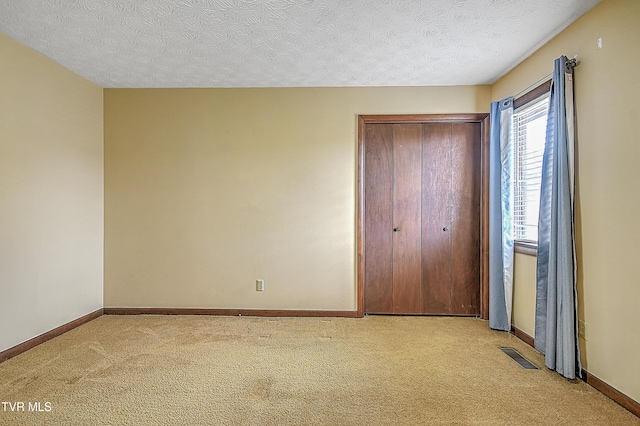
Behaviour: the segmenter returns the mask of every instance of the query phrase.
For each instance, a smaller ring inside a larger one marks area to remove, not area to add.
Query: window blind
[[[537,100],[514,111],[514,140],[515,144],[514,155],[514,203],[513,207],[514,239],[525,242],[537,243],[537,233],[539,209],[542,160],[544,150],[549,94]]]

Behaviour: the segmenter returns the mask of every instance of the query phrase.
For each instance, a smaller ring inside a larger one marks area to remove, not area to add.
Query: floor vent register
[[[502,347],[501,350],[521,366],[525,369],[533,369],[537,370],[539,368],[523,356],[516,350],[514,348],[506,347]]]

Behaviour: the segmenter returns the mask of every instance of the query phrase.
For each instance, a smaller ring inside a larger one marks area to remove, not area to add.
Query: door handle
[[[394,228],[393,227],[393,232],[399,232],[400,230],[400,228],[398,227]]]
[[[447,232],[449,230],[448,227],[444,227],[443,230],[445,232]]]

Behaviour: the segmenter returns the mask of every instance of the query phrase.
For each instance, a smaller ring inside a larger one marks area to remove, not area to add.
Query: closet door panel
[[[451,229],[452,246],[451,255],[451,298],[452,314],[459,315],[479,315],[480,258],[479,260],[480,230],[480,124],[465,123],[452,125],[451,151],[452,155],[452,193],[451,216],[452,220]]]
[[[422,312],[426,314],[451,314],[451,290],[450,286],[451,272],[451,235],[449,231],[450,221],[451,175],[451,149],[450,145],[451,131],[451,124],[443,123],[427,124],[423,125],[422,180],[422,292]]]
[[[365,186],[364,190],[365,206],[365,227],[364,242],[366,255],[365,266],[365,279],[366,285],[364,290],[365,304],[368,313],[393,313],[393,267],[392,263],[393,249],[392,221],[393,207],[393,124],[368,124],[365,129]]]
[[[421,226],[421,146],[422,124],[401,124],[394,126],[394,186],[393,209],[393,287],[394,313],[403,314],[416,314],[421,312]]]

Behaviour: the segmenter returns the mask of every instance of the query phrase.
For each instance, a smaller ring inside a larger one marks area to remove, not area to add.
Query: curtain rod
[[[532,89],[536,87],[550,79],[551,79],[553,73],[549,73],[549,74],[545,76],[531,85],[526,88],[515,95],[514,94],[513,98],[516,99],[523,95],[527,93]],[[577,61],[577,57],[572,58],[574,59],[569,59],[568,62],[572,67],[575,67],[579,65],[579,62]]]

